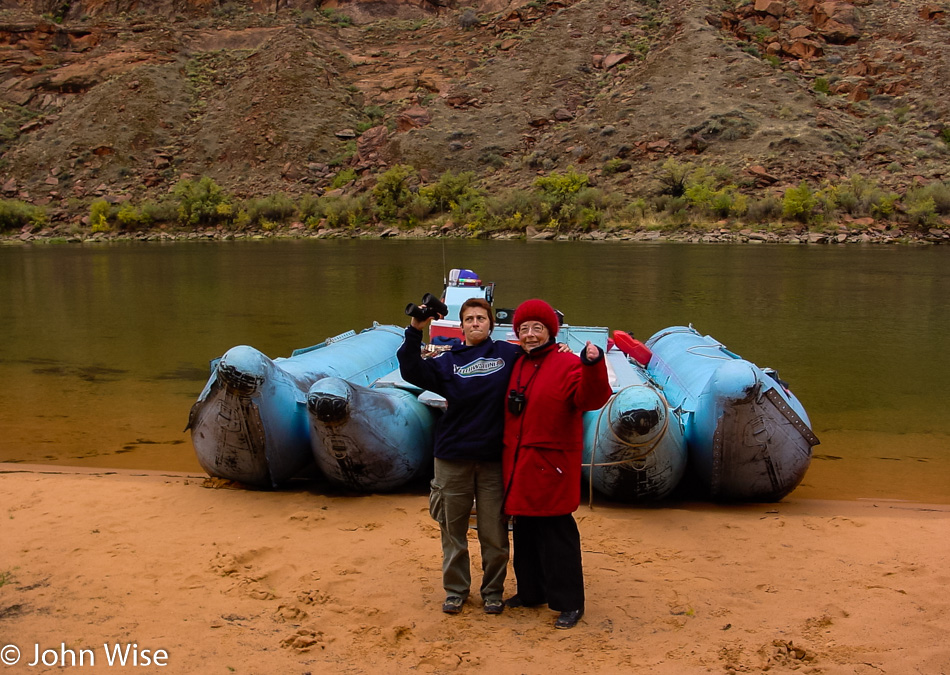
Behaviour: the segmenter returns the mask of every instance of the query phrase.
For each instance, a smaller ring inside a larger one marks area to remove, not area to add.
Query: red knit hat
[[[549,304],[542,300],[538,299],[530,299],[520,304],[517,309],[514,315],[513,322],[514,331],[517,334],[522,323],[529,321],[537,321],[541,323],[549,330],[551,339],[557,335],[559,327],[559,322],[556,314],[554,310]]]

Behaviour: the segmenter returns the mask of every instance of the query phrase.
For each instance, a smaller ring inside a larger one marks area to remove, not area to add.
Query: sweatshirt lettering
[[[499,371],[505,367],[505,363],[504,358],[479,358],[464,366],[453,365],[453,374],[459,377],[465,378],[483,376]]]

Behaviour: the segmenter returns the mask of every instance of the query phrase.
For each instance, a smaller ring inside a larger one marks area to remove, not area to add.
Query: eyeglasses
[[[548,329],[543,324],[535,322],[536,323],[526,323],[519,326],[518,333],[519,336],[524,336],[530,334],[536,334],[541,335]]]

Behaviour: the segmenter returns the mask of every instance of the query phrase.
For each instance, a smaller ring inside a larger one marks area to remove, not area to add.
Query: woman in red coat
[[[582,412],[601,408],[612,394],[602,350],[588,342],[581,356],[558,351],[554,339],[558,331],[558,319],[551,305],[534,298],[523,303],[516,310],[513,325],[525,354],[516,364],[511,375],[505,425],[503,468],[505,480],[505,513],[514,516],[513,539],[517,593],[506,602],[509,607],[547,605],[560,613],[554,626],[565,629],[574,627],[584,613],[584,586],[579,533],[573,514],[580,504],[583,436]]]

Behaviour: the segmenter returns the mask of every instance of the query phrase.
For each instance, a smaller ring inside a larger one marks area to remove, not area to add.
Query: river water
[[[643,340],[667,326],[691,324],[757,365],[775,367],[805,405],[821,444],[796,497],[838,499],[898,499],[950,504],[950,340],[950,247],[738,245],[427,240],[268,240],[223,242],[131,243],[0,247],[0,377],[0,461],[200,472],[185,426],[189,409],[208,377],[208,362],[236,344],[251,344],[274,358],[375,321],[405,325],[404,306],[428,291],[439,293],[446,269],[466,266],[496,284],[495,307],[513,307],[528,297],[543,297],[565,313],[567,322],[625,329]]]

